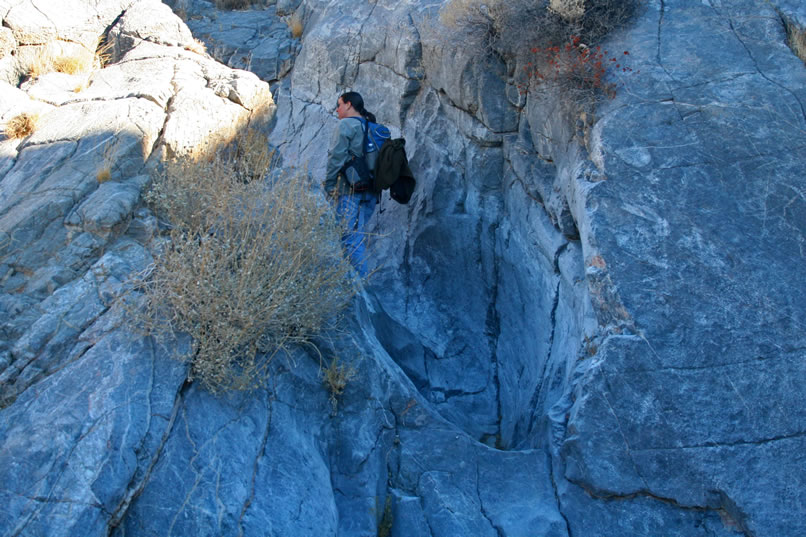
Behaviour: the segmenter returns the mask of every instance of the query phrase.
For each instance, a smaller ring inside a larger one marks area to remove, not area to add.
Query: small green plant
[[[352,365],[340,363],[338,357],[334,356],[327,368],[322,371],[323,382],[328,389],[330,401],[333,409],[334,414],[337,412],[339,399],[348,384],[356,375],[356,370]]]
[[[35,131],[39,118],[38,114],[32,113],[21,113],[8,120],[4,129],[4,133],[7,138],[14,139],[18,139],[26,137],[30,135]]]
[[[339,314],[355,294],[357,282],[350,274],[351,269],[340,248],[340,228],[328,205],[315,194],[309,176],[300,172],[274,173],[267,179],[269,158],[257,154],[247,157],[234,146],[202,156],[169,161],[156,173],[146,199],[157,215],[171,227],[166,242],[155,254],[155,263],[133,285],[144,292],[146,305],[140,319],[147,332],[162,337],[184,332],[192,337],[191,352],[178,358],[190,362],[190,375],[212,392],[250,389],[266,383],[268,363],[278,352],[295,344],[312,344],[313,336],[335,324]],[[256,169],[243,170],[242,161],[266,163],[261,173]],[[251,143],[252,152],[266,151],[268,144],[264,137],[263,144]]]

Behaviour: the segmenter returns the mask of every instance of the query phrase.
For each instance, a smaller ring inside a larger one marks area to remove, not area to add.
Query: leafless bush
[[[614,93],[615,86],[609,76],[616,71],[617,64],[620,75],[631,71],[623,55],[615,58],[597,44],[607,35],[630,21],[643,0],[451,0],[440,10],[440,19],[443,25],[452,30],[446,34],[449,46],[458,47],[483,61],[487,59],[502,61],[511,68],[516,68],[514,83],[520,92],[547,92],[553,95],[561,94],[565,100],[584,107]]]
[[[220,9],[229,10],[240,10],[249,8],[254,2],[251,0],[215,0],[215,4],[216,8]]]
[[[585,10],[585,0],[550,0],[548,9],[554,13],[567,20],[576,20],[584,14]]]
[[[440,22],[453,31],[451,38],[483,55],[492,53],[511,58],[518,58],[534,47],[542,48],[563,45],[573,36],[577,36],[590,45],[598,42],[606,35],[631,19],[642,0],[451,0],[440,10]]]
[[[168,162],[156,176],[146,198],[158,216],[171,224],[169,239],[155,257],[155,263],[136,285],[145,292],[146,306],[142,320],[148,332],[161,336],[187,332],[193,340],[191,352],[182,358],[191,362],[191,375],[213,392],[254,388],[266,380],[268,363],[277,352],[292,344],[310,344],[315,334],[330,326],[355,293],[355,283],[340,246],[340,227],[328,207],[313,191],[306,173],[272,174],[273,179],[244,181],[243,177],[257,174],[255,167],[245,171],[239,164],[245,161],[265,163],[264,174],[271,158],[264,154],[246,156],[236,148],[217,152],[213,157]],[[259,144],[253,142],[251,152],[261,153]]]

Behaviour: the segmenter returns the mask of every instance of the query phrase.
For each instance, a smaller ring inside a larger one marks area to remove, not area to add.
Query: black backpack
[[[386,189],[390,189],[390,196],[399,203],[408,204],[416,185],[416,181],[410,169],[405,151],[405,140],[401,138],[385,141],[380,149],[374,171],[374,188],[377,193]]]
[[[356,154],[345,166],[345,171],[354,192],[362,192],[370,190],[380,193],[384,190],[389,189],[391,198],[402,204],[408,204],[416,185],[416,181],[410,169],[405,151],[405,142],[404,138],[390,139],[390,131],[383,125],[367,121],[362,118],[356,118],[362,122],[363,140],[363,153],[360,157]],[[378,150],[374,169],[370,170],[366,161],[366,154]]]

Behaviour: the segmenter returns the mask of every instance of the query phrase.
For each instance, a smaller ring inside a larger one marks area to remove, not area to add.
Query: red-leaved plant
[[[599,46],[591,48],[581,42],[580,37],[571,35],[568,43],[563,46],[536,47],[531,49],[531,59],[523,68],[527,81],[517,85],[520,93],[527,93],[531,87],[557,87],[575,94],[591,95],[603,94],[612,98],[615,94],[616,84],[605,81],[610,72],[630,73],[634,72],[626,63],[629,51],[614,56]]]

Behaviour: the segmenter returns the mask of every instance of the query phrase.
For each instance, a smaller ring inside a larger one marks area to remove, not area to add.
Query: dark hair
[[[341,94],[340,98],[343,102],[347,102],[361,114],[361,116],[371,122],[375,123],[376,121],[375,115],[364,108],[364,102],[362,96],[357,92],[352,91]]]

